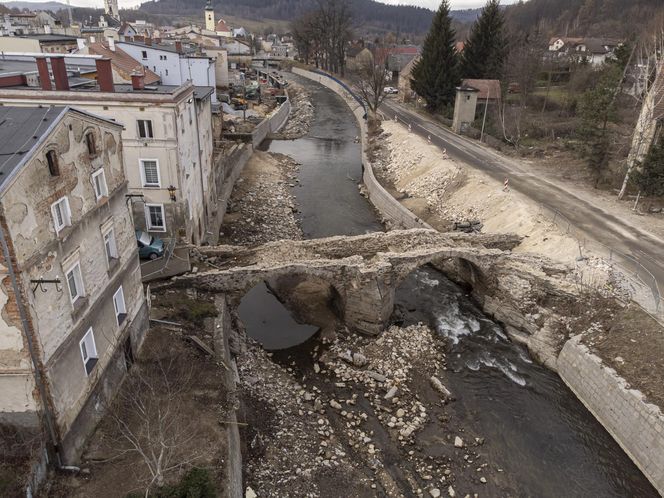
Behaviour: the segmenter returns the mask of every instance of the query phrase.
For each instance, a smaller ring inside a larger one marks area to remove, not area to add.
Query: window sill
[[[152,189],[161,189],[161,186],[159,185],[143,185],[143,188]]]
[[[147,231],[149,232],[153,232],[166,233],[167,231],[165,227],[164,228],[160,228],[154,227],[156,228],[148,227]]]

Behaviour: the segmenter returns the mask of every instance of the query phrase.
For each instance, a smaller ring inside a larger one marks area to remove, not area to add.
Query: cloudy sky
[[[429,8],[433,10],[437,9],[440,4],[440,0],[377,0],[383,3],[392,4],[403,4],[414,5]],[[452,9],[463,9],[479,7],[485,4],[487,0],[450,0]],[[103,0],[71,0],[71,5],[86,6],[103,7]],[[128,8],[140,4],[144,0],[119,0],[119,6],[122,8]],[[502,0],[501,3],[506,4],[512,3],[517,0]],[[1,4],[9,0],[0,0]],[[64,0],[61,0],[64,4]]]

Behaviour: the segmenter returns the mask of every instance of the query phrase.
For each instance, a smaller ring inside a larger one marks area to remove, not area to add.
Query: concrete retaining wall
[[[364,119],[365,111],[360,101],[343,82],[323,72],[313,72],[294,67],[291,72],[319,83],[333,91],[343,98],[355,116],[361,131],[362,145],[363,179],[371,202],[384,218],[399,228],[433,228],[402,205],[385,189],[380,184],[374,175],[373,168],[368,156],[368,132],[366,120]]]
[[[224,384],[227,393],[236,393],[239,380],[236,364],[230,352],[229,338],[232,332],[232,320],[226,300],[223,295],[217,295],[215,302],[220,315],[215,319],[214,336],[214,349],[218,358],[228,368],[220,367],[224,372]],[[240,498],[244,497],[242,474],[242,460],[241,441],[237,419],[236,410],[230,410],[227,416],[229,423],[226,424],[228,453],[225,459],[225,471],[226,475],[225,486],[222,494],[223,498]]]
[[[255,128],[252,133],[252,143],[255,148],[259,146],[268,135],[272,133],[276,133],[286,122],[290,113],[291,105],[289,98],[284,103],[275,110],[260,123]]]
[[[658,407],[645,401],[643,394],[630,388],[625,381],[612,369],[603,364],[601,359],[589,351],[587,347],[580,343],[580,335],[566,343],[558,359],[558,371],[561,378],[620,445],[660,493],[664,496],[664,416]]]

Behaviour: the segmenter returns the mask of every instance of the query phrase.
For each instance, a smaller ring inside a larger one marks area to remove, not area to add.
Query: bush
[[[203,301],[188,300],[183,311],[183,313],[186,319],[197,324],[201,324],[205,318],[217,316],[218,311],[214,303]]]

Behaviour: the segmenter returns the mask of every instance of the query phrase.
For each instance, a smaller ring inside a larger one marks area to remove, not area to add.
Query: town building
[[[49,441],[58,451],[57,464],[72,464],[76,462],[86,438],[93,430],[141,346],[148,324],[148,313],[142,285],[133,223],[127,200],[128,191],[122,152],[122,124],[65,106],[36,105],[29,106],[0,106],[0,258],[4,276],[0,284],[2,311],[0,315],[0,422],[25,430],[44,427]]]
[[[120,21],[120,17],[119,13],[118,2],[117,0],[104,0],[104,10],[106,15],[116,20],[116,21]]]
[[[144,43],[119,41],[115,45],[144,66],[159,76],[163,85],[181,86],[190,80],[194,85],[216,88],[216,75],[215,60],[209,56],[197,55],[195,51],[187,47],[182,42],[177,41],[173,44],[157,43],[150,39],[146,39]],[[215,92],[211,96],[213,104],[219,104]]]
[[[615,49],[619,47],[623,42],[621,40],[600,38],[582,38],[560,37],[554,37],[549,40],[548,55],[556,59],[563,59],[586,62],[596,66],[602,64],[613,57]]]
[[[132,75],[141,72],[144,74],[144,84],[149,85],[160,84],[161,78],[151,70],[146,68],[127,53],[116,45],[114,39],[109,39],[104,42],[95,42],[88,44],[86,48],[78,53],[88,53],[94,55],[101,56],[110,59],[113,72],[113,82],[117,84],[130,84],[132,81]]]
[[[91,113],[112,119],[123,125],[123,156],[130,193],[135,196],[132,203],[136,227],[158,237],[198,244],[205,239],[208,213],[212,212],[217,198],[215,187],[204,180],[211,176],[213,147],[211,97],[215,88],[194,86],[188,81],[181,85],[146,85],[143,73],[132,75],[132,84],[114,85],[111,59],[98,56],[80,56],[71,59],[82,66],[86,57],[96,65],[95,78],[83,77],[67,70],[66,61],[70,56],[55,56],[32,59],[32,73],[23,68],[22,80],[17,78],[15,72],[3,73],[0,68],[0,103],[7,105],[74,105]]]
[[[78,44],[77,37],[65,35],[49,34],[31,34],[33,35],[11,36],[4,36],[0,37],[0,52],[31,52],[52,53],[65,54],[75,52],[78,48]]]

